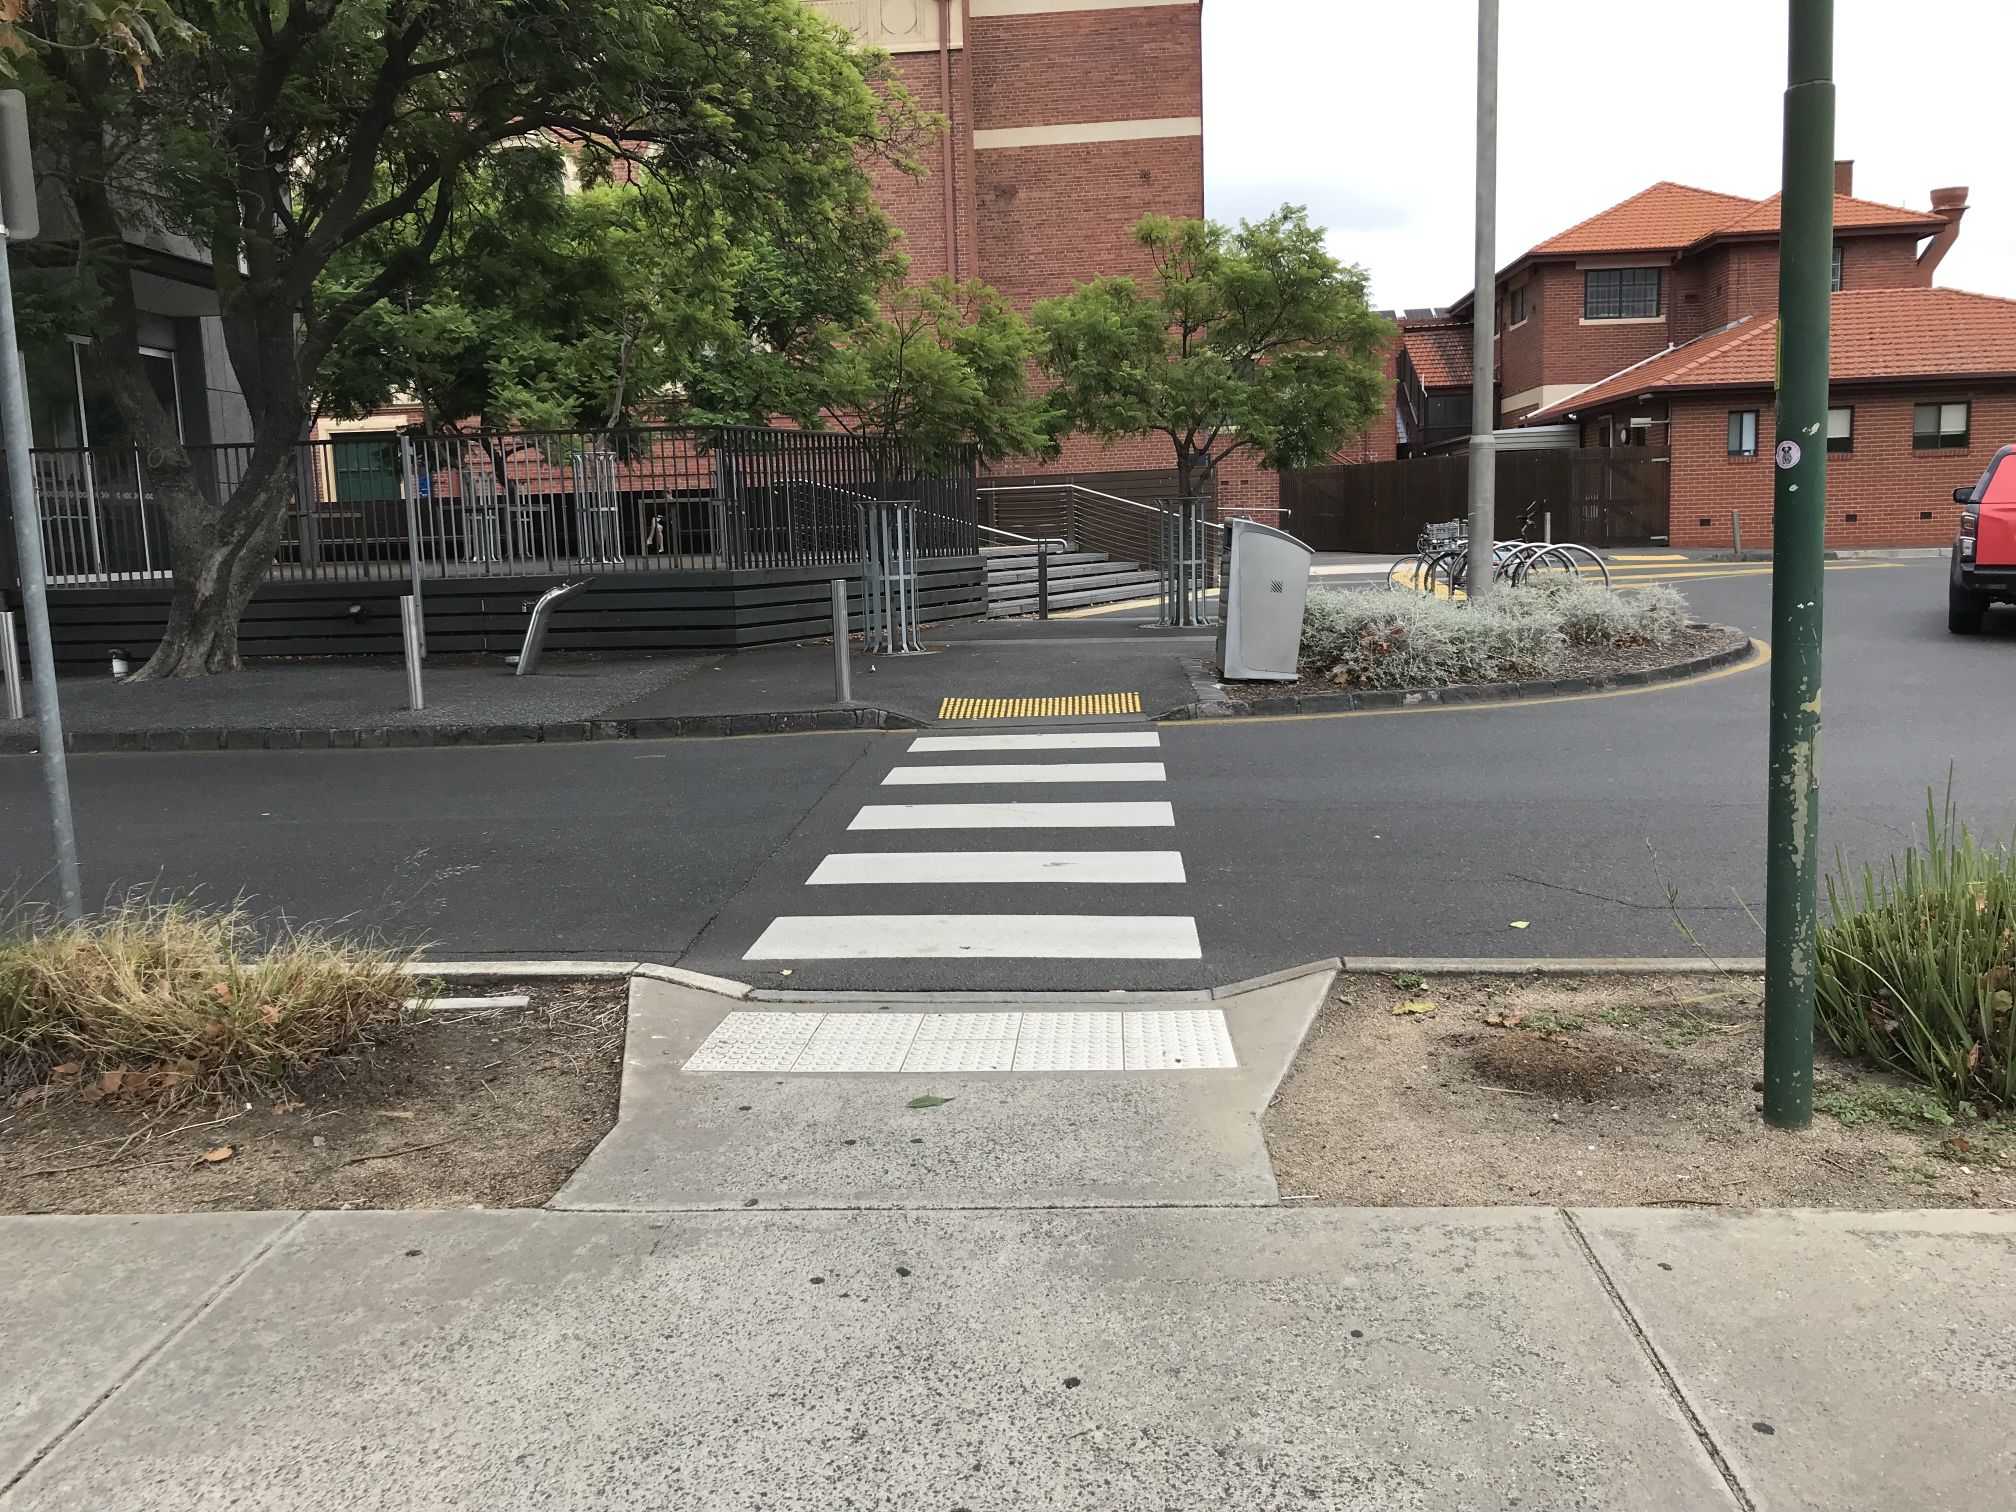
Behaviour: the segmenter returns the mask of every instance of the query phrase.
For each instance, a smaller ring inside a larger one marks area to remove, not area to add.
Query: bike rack
[[[536,673],[553,612],[559,605],[583,591],[595,580],[591,577],[571,584],[562,584],[546,591],[534,605],[529,625],[516,662],[514,676],[524,676]]]

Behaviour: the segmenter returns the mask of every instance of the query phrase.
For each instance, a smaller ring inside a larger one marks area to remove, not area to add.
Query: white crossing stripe
[[[1016,802],[863,806],[849,826],[852,831],[881,830],[1077,828],[1174,828],[1173,807],[1167,802],[1115,802]]]
[[[1181,852],[1166,851],[989,851],[967,852],[877,852],[828,855],[807,880],[807,886],[856,885],[1066,883],[1091,884],[1181,884],[1187,880]]]
[[[1087,731],[1078,733],[951,736],[925,736],[914,739],[908,751],[913,754],[939,754],[964,752],[1117,749],[1153,749],[1161,746],[1158,732],[1103,732]]]
[[[1236,1069],[1239,1064],[1222,1009],[1185,1010],[928,1013],[729,1012],[682,1068],[689,1073],[926,1073],[1205,1070]]]
[[[744,960],[830,960],[1000,958],[1031,959],[1201,959],[1201,946],[1193,917],[1034,915],[868,915],[776,918],[745,954]]]
[[[1166,768],[1161,762],[1059,762],[1046,764],[952,765],[899,766],[886,775],[882,785],[947,785],[1091,783],[1158,783],[1166,780]]]

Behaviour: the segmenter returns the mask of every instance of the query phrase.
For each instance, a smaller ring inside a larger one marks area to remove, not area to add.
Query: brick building
[[[1951,492],[1977,479],[2000,445],[2016,437],[2016,302],[1948,289],[1905,287],[1840,291],[1833,299],[1826,539],[1835,545],[1949,545],[1960,511]],[[1775,316],[1747,316],[1660,353],[1527,418],[1538,423],[1575,419],[1585,445],[1613,444],[1624,438],[1666,453],[1671,463],[1669,533],[1674,546],[1729,545],[1733,511],[1740,511],[1744,545],[1769,544],[1773,498]]]
[[[913,278],[983,279],[1023,312],[1098,275],[1149,275],[1152,266],[1128,230],[1150,212],[1194,218],[1204,214],[1201,0],[810,0],[813,5],[892,56],[898,75],[921,106],[946,118],[949,130],[923,150],[924,178],[877,166],[878,198],[903,230]],[[1009,463],[1008,474],[1172,471],[1175,459],[1167,437],[1149,436],[1111,446],[1080,435],[1047,468]],[[1272,507],[1275,479],[1236,461],[1219,479],[1222,502]]]

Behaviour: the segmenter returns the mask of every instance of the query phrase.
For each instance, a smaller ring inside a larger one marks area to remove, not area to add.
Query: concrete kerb
[[[596,719],[543,723],[505,723],[431,726],[411,725],[328,728],[239,728],[199,727],[117,731],[71,730],[66,734],[65,749],[78,754],[197,752],[224,750],[345,750],[497,745],[844,732],[863,730],[903,731],[928,729],[928,723],[897,711],[874,706],[858,705],[838,708],[618,720]],[[34,754],[40,747],[32,731],[0,734],[0,756]]]
[[[1588,958],[1346,957],[1341,969],[1345,974],[1490,975],[1681,975],[1712,974],[1757,975],[1765,970],[1762,957],[1699,958],[1599,957]]]
[[[1509,683],[1459,685],[1443,688],[1360,690],[1285,696],[1250,702],[1231,698],[1205,676],[1202,683],[1193,675],[1193,686],[1217,689],[1217,693],[1157,715],[1157,722],[1197,721],[1248,717],[1358,712],[1511,702],[1682,682],[1746,662],[1758,652],[1755,641],[1734,626],[1703,626],[1743,636],[1741,644],[1663,667],[1602,674]]]

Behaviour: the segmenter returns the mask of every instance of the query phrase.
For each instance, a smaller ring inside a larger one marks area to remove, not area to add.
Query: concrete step
[[[1065,583],[1075,584],[1126,574],[1137,574],[1148,570],[1135,563],[1102,561],[1095,563],[1085,563],[1063,568],[1052,567],[1048,573],[1049,582],[1054,586]],[[1005,586],[1017,586],[1033,592],[1039,574],[1033,569],[1008,572],[989,572],[988,587],[995,590]]]
[[[1156,581],[1152,580],[1134,587],[1065,593],[1053,593],[1048,604],[1053,612],[1065,609],[1093,607],[1155,597],[1157,590]],[[990,600],[987,614],[989,618],[1002,618],[1032,615],[1037,612],[1037,601],[1032,597],[1026,599]]]

